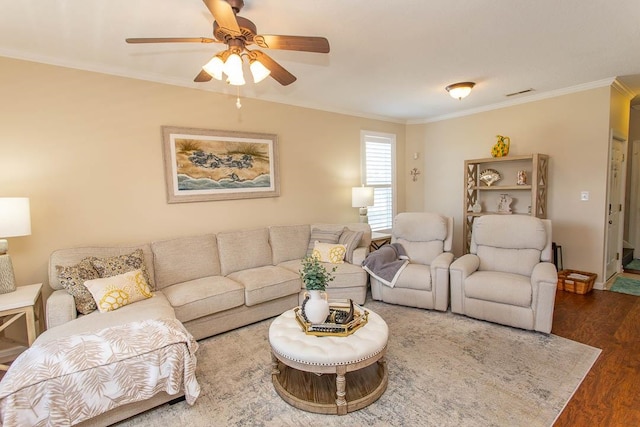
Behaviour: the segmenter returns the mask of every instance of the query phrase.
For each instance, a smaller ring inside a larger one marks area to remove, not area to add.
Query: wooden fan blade
[[[327,39],[323,37],[291,36],[283,35],[257,35],[252,38],[254,43],[263,48],[288,50],[301,51],[320,53],[329,53],[330,49],[329,43]]]
[[[203,0],[203,1],[213,16],[219,27],[225,30],[229,34],[235,37],[240,37],[242,34],[240,29],[234,12],[230,4],[223,0]]]
[[[137,43],[223,43],[215,39],[209,38],[199,37],[197,38],[127,38],[125,42],[134,44]]]
[[[296,81],[296,77],[289,72],[279,64],[266,54],[260,51],[255,50],[250,53],[254,54],[257,60],[264,65],[267,69],[271,71],[270,76],[280,83],[281,85],[286,86]]]
[[[195,77],[194,81],[197,82],[207,82],[211,80],[212,78],[211,74],[210,76],[204,69],[202,70],[201,70],[199,74]]]

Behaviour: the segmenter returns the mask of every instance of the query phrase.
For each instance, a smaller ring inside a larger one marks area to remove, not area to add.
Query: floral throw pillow
[[[137,269],[126,273],[108,277],[95,279],[86,281],[85,285],[91,293],[96,302],[99,312],[106,312],[115,310],[124,306],[154,296],[148,285],[141,270]]]
[[[142,249],[138,249],[133,252],[128,254],[103,258],[92,257],[91,262],[96,271],[97,271],[100,278],[104,278],[122,274],[135,270],[141,270],[145,280],[148,284],[152,284],[144,262],[144,255]]]
[[[84,284],[85,281],[95,279],[99,277],[98,273],[91,263],[90,258],[85,258],[75,265],[71,266],[56,266],[56,272],[61,285],[67,292],[73,296],[77,311],[82,314],[88,314],[97,309],[96,303],[92,295]]]
[[[346,247],[340,244],[336,244],[324,243],[316,241],[314,247],[313,251],[312,256],[318,259],[322,262],[326,262],[334,264],[342,264],[343,262],[346,251]]]

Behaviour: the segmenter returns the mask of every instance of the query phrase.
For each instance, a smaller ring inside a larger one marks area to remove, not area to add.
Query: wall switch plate
[[[588,201],[589,199],[589,192],[587,191],[582,191],[580,196],[580,200],[583,201]]]

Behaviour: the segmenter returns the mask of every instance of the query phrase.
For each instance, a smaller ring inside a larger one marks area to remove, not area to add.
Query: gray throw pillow
[[[313,252],[314,246],[316,241],[323,243],[337,244],[340,237],[344,230],[345,229],[337,230],[324,230],[317,228],[313,228],[310,237],[307,251],[306,256],[311,256]]]
[[[340,237],[338,243],[345,245],[346,251],[345,260],[349,263],[353,263],[353,252],[358,246],[365,232],[359,231],[353,231],[347,228],[345,228]]]

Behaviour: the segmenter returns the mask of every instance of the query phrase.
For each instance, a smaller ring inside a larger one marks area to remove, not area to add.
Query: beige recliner
[[[399,274],[393,288],[371,276],[371,287],[373,299],[406,306],[444,311],[448,310],[449,300],[449,266],[453,260],[453,256],[451,252],[453,232],[453,219],[434,213],[399,213],[394,219],[391,243],[400,243],[410,261]]]
[[[451,297],[451,311],[476,318],[519,328],[551,333],[557,283],[557,271],[552,261],[552,244],[551,221],[529,216],[515,215],[487,215],[476,218],[473,224],[470,252],[454,261],[450,267]]]

